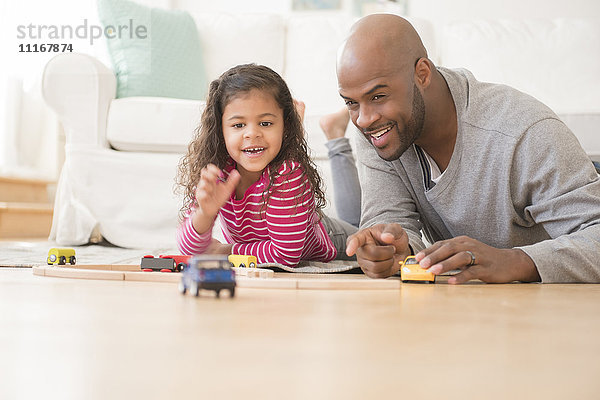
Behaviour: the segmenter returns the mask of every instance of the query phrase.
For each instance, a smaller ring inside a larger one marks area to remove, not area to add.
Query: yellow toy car
[[[400,262],[400,274],[402,282],[435,282],[435,275],[432,273],[422,268],[416,260],[414,256],[409,256],[403,261],[405,262]]]
[[[229,255],[228,258],[229,262],[235,267],[239,267],[242,268],[246,267],[253,268],[257,266],[257,259],[255,256],[247,255]]]
[[[56,265],[54,264],[64,265],[68,262],[69,264],[74,265],[76,264],[75,250],[71,248],[51,248],[48,253],[47,262],[48,265]]]

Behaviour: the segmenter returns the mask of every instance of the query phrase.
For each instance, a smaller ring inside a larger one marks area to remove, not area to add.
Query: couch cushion
[[[336,56],[338,48],[347,35],[350,27],[355,19],[342,14],[306,15],[300,14],[294,16],[290,16],[288,20],[284,78],[288,84],[293,96],[305,102],[307,106],[307,114],[321,114],[333,112],[345,105],[338,93],[336,73]]]
[[[228,69],[238,64],[251,63],[266,65],[281,74],[284,66],[285,20],[283,16],[272,14],[237,14],[215,13],[193,13],[196,23],[203,51],[206,72],[210,82]]]
[[[469,69],[478,80],[506,84],[512,86],[537,98],[555,111],[576,135],[585,151],[596,160],[600,157],[600,70],[600,27],[597,20],[581,19],[528,20],[482,20],[458,21],[448,24],[444,30],[442,50],[442,64],[447,67],[463,67]]]
[[[600,112],[600,43],[597,39],[600,35],[600,25],[596,19],[560,19],[548,20],[524,19],[522,20],[482,20],[460,21],[449,23],[444,29],[441,59],[443,66],[454,68],[461,67],[469,69],[478,80],[508,84],[537,98],[558,113],[579,113]],[[581,61],[575,64],[574,59]]]
[[[205,103],[200,101],[164,98],[140,97],[130,97],[113,100],[109,110],[107,128],[107,140],[112,147],[119,150],[132,151],[169,152],[183,153],[187,152],[187,147],[193,136],[194,132],[200,121],[201,113]]]
[[[206,96],[207,85],[199,39],[194,21],[188,12],[147,7],[130,1],[118,0],[100,0],[98,4],[99,16],[106,30],[113,28],[111,36],[106,41],[117,80],[117,97],[142,96],[155,96],[201,100]]]

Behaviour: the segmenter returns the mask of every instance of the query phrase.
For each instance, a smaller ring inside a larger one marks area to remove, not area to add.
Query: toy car
[[[190,255],[159,255],[159,258],[173,259],[175,263],[177,273],[178,272],[180,272],[184,270],[187,265],[189,260],[192,256]]]
[[[216,291],[216,297],[219,297],[221,290],[226,289],[230,292],[230,297],[235,297],[235,285],[236,287],[235,273],[230,262],[228,261],[228,257],[224,255],[199,255],[190,259],[188,266],[184,269],[179,286],[179,289],[183,295],[189,290],[195,297],[199,295],[200,289],[211,290]]]
[[[51,248],[48,253],[47,262],[48,265],[56,265],[54,264],[64,265],[68,262],[72,265],[76,264],[75,250],[71,248]]]
[[[435,275],[432,273],[422,268],[416,260],[414,256],[409,256],[403,261],[405,262],[400,262],[400,274],[402,282],[435,282]]]
[[[143,272],[149,272],[155,271],[166,272],[177,272],[177,267],[173,258],[165,258],[155,257],[151,255],[145,255],[141,260],[140,266]]]
[[[230,255],[229,254],[228,259],[234,267],[238,267],[242,268],[247,267],[253,268],[257,266],[257,259],[255,256],[247,255]]]

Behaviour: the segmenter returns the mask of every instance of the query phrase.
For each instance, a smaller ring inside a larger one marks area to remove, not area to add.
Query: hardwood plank
[[[236,279],[236,285],[243,288],[272,289],[297,289],[297,279],[293,278],[264,278],[260,279],[252,278],[242,276]]]
[[[181,273],[165,272],[124,272],[124,279],[127,281],[157,282],[175,283],[181,281]]]
[[[330,277],[327,279],[306,279],[298,278],[297,283],[297,289],[317,289],[340,290],[358,290],[389,289],[400,289],[401,283],[399,279],[372,279],[361,275],[361,279],[338,279]]]
[[[50,267],[40,267],[45,268],[44,275],[46,277],[56,277],[76,279],[108,280],[124,280],[124,272],[119,271],[99,270],[76,269],[72,268]]]
[[[33,274],[36,275],[41,276],[45,276],[45,272],[46,268],[43,266],[33,266],[32,269]]]

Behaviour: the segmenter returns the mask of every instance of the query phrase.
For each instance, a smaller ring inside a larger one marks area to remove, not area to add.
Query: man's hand
[[[400,267],[399,262],[404,260],[411,252],[408,242],[408,236],[402,227],[398,224],[381,224],[363,229],[348,237],[346,252],[349,257],[356,254],[358,263],[361,268],[366,275],[372,278],[386,278],[398,272]]]
[[[453,270],[459,269],[461,272],[448,279],[448,284],[455,284],[463,283],[473,279],[477,279],[489,283],[506,283],[515,281],[530,282],[540,281],[541,279],[533,261],[526,253],[519,249],[498,249],[466,236],[462,236],[451,239],[437,242],[414,256],[422,267],[437,275]]]

